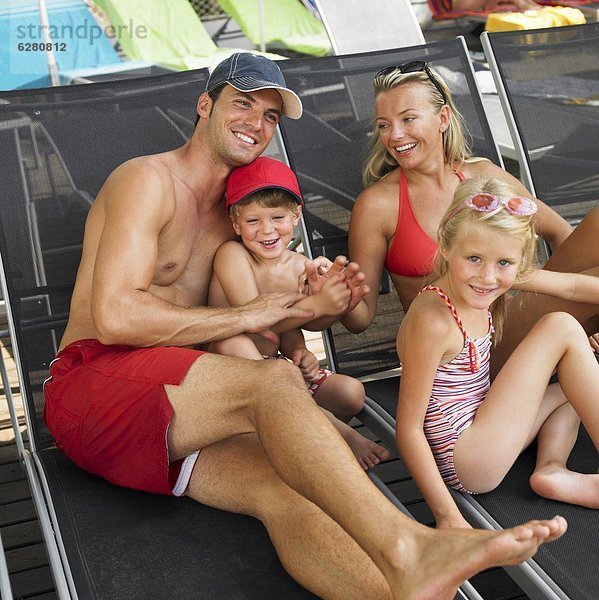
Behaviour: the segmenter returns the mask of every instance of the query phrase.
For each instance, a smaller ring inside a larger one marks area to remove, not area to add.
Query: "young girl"
[[[481,493],[496,488],[522,451],[537,437],[538,445],[536,468],[530,479],[531,488],[541,496],[599,509],[599,475],[573,473],[565,465],[574,444],[581,419],[597,448],[599,439],[599,367],[582,326],[567,312],[555,312],[543,316],[512,354],[490,386],[489,365],[491,346],[501,338],[506,305],[519,299],[505,295],[511,288],[541,293],[568,300],[596,303],[599,298],[599,279],[579,274],[551,272],[534,268],[535,234],[531,219],[537,208],[533,201],[516,195],[507,182],[495,177],[470,179],[460,184],[439,228],[436,271],[409,309],[398,331],[397,350],[403,365],[396,423],[398,448],[435,516],[438,527],[468,527],[444,483],[462,492]],[[547,385],[556,368],[560,384]]]
[[[292,170],[283,163],[268,157],[260,157],[251,163],[233,170],[227,182],[226,203],[235,232],[242,242],[230,241],[221,246],[215,256],[208,303],[212,306],[236,306],[246,304],[261,294],[286,291],[308,292],[306,271],[307,257],[287,248],[293,237],[294,228],[299,223],[303,202],[298,182]],[[351,448],[361,466],[366,469],[389,457],[386,449],[361,435],[346,423],[362,409],[365,395],[363,384],[356,379],[321,368],[315,355],[307,349],[302,331],[299,327],[287,324],[284,330],[278,330],[278,343],[272,343],[257,335],[242,335],[212,343],[210,350],[216,353],[258,360],[265,358],[287,358],[299,367],[317,404],[323,408],[339,432]],[[315,292],[300,301],[302,308],[313,311],[315,318],[336,314],[339,309],[337,302],[346,307],[349,295],[345,282],[331,280]]]

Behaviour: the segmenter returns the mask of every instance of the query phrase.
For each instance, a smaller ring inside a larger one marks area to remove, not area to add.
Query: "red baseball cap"
[[[272,188],[285,190],[291,194],[298,204],[303,205],[303,201],[297,178],[291,169],[283,162],[267,157],[259,157],[249,164],[236,168],[231,173],[227,181],[226,194],[226,208],[228,209],[256,191]]]

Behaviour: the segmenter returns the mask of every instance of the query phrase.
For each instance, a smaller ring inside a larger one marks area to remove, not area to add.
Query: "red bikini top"
[[[390,273],[410,277],[421,277],[431,273],[433,266],[433,261],[438,245],[425,233],[415,217],[410,200],[407,180],[404,173],[400,171],[399,205],[397,226],[392,239],[385,262],[385,267]],[[454,170],[455,174],[462,182],[465,178],[461,171]]]

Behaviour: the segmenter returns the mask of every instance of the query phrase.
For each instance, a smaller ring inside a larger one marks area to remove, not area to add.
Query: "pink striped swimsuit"
[[[429,285],[422,289],[420,293],[429,290],[436,292],[444,301],[452,313],[464,337],[464,345],[460,353],[451,361],[438,367],[435,376],[424,423],[424,432],[433,454],[442,477],[446,484],[459,491],[471,493],[463,487],[456,474],[453,453],[455,444],[461,432],[472,424],[477,410],[485,398],[490,386],[489,369],[491,338],[493,332],[492,317],[489,311],[489,330],[484,337],[477,339],[470,339],[458,314],[455,307],[447,295],[437,286]]]

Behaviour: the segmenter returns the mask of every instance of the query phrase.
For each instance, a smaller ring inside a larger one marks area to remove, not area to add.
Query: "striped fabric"
[[[459,355],[449,362],[439,366],[436,372],[424,423],[424,432],[432,451],[442,477],[446,484],[460,491],[469,492],[461,484],[456,474],[453,459],[454,446],[461,432],[473,422],[477,409],[485,398],[490,386],[489,367],[491,340],[493,329],[491,313],[489,311],[489,329],[486,335],[478,340],[469,338],[454,305],[446,294],[438,286],[426,286],[421,292],[430,290],[436,292],[444,301],[452,313],[464,337],[464,345]]]

